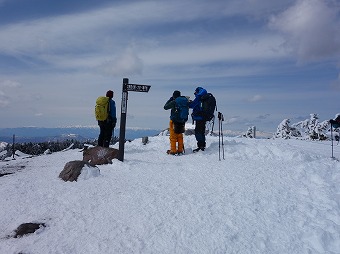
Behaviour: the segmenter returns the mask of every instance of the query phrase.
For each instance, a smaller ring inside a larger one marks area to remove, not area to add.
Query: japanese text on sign
[[[131,84],[126,84],[126,91],[130,91],[143,92],[148,92],[151,86],[147,85]]]

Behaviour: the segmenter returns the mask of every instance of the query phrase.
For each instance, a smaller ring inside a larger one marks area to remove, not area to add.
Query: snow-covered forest
[[[279,138],[288,139],[292,138],[312,140],[326,140],[331,138],[330,134],[333,130],[333,136],[338,140],[340,128],[335,129],[331,130],[331,126],[329,120],[327,120],[320,122],[318,115],[313,113],[314,114],[310,114],[310,118],[296,123],[291,124],[290,119],[284,119],[279,125],[275,134],[274,133],[274,138]],[[335,118],[340,115],[340,114],[336,114]]]

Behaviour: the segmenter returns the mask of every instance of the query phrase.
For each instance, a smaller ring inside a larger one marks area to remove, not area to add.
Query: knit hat
[[[173,93],[173,98],[177,98],[177,97],[181,96],[181,92],[177,90],[176,89]]]
[[[107,90],[106,97],[113,98],[113,93],[114,95],[113,91],[109,90],[108,92]]]

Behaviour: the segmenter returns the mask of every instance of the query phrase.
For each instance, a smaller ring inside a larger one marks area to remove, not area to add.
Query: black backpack
[[[206,121],[211,121],[214,117],[215,108],[217,110],[216,104],[216,100],[214,96],[210,93],[207,93],[201,97],[201,104],[203,112],[203,119]]]

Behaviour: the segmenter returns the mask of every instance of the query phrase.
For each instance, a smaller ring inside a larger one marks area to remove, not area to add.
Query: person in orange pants
[[[183,154],[184,150],[183,135],[185,128],[185,120],[186,122],[189,108],[188,105],[189,103],[187,98],[181,95],[180,91],[173,91],[173,96],[165,103],[164,108],[166,110],[171,109],[170,121],[169,125],[170,139],[170,150],[167,151],[168,154],[175,155]],[[180,107],[184,109],[184,117],[186,119],[182,120],[183,114],[180,114],[180,112],[183,112],[183,109],[179,109]]]
[[[183,135],[183,133],[175,133],[175,128],[174,123],[171,119],[170,121],[169,127],[170,137],[170,150],[167,151],[168,154],[176,155],[177,154],[182,154],[184,150]]]

